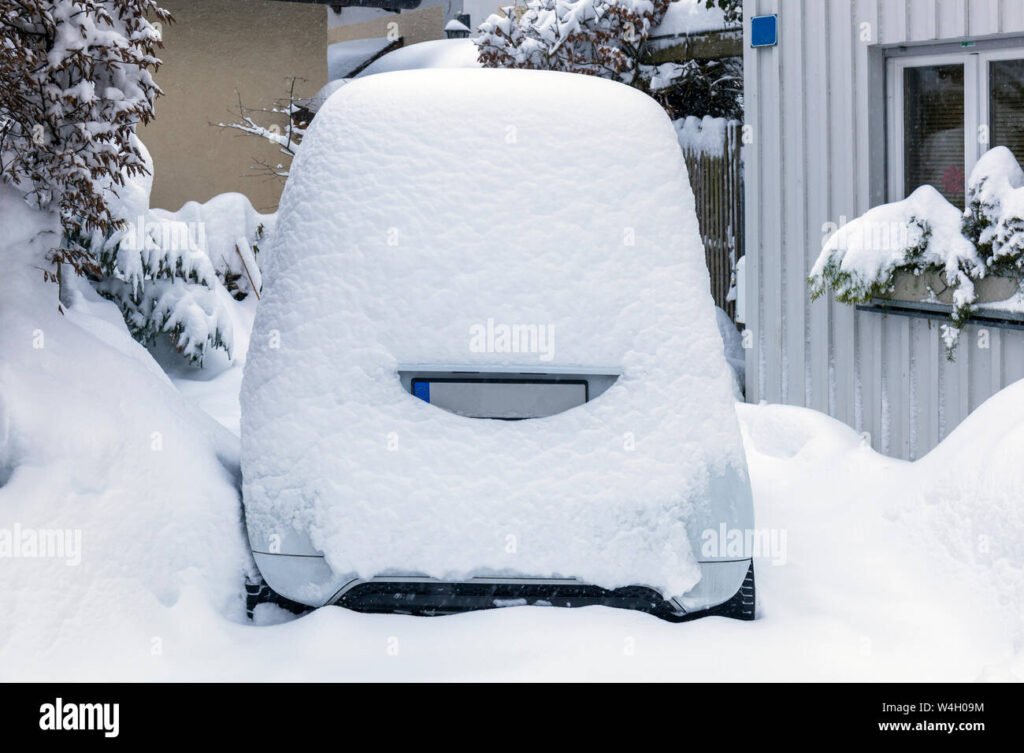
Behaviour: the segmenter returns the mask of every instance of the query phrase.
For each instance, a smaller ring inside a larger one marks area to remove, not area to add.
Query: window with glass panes
[[[987,150],[996,146],[1006,146],[1024,163],[1024,47],[1011,50],[989,50],[984,52],[895,57],[888,60],[888,105],[889,156],[888,191],[890,201],[900,200],[922,185],[932,185],[955,206],[964,207],[966,180],[977,159]]]

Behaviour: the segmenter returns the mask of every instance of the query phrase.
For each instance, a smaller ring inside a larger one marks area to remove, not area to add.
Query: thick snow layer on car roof
[[[686,169],[671,122],[655,101],[629,87],[592,77],[511,69],[396,72],[357,80],[332,95],[313,123],[286,186],[242,391],[243,470],[248,521],[257,538],[280,534],[281,520],[307,532],[337,574],[419,573],[453,579],[488,573],[576,576],[608,588],[641,583],[678,595],[698,582],[699,524],[713,503],[735,512],[749,505],[749,482]],[[513,422],[465,419],[420,401],[403,389],[397,371],[406,364],[460,364],[470,368],[604,369],[622,372],[616,384],[594,401],[550,418]],[[549,361],[543,353],[480,352],[471,335],[487,322],[549,326],[555,345]]]

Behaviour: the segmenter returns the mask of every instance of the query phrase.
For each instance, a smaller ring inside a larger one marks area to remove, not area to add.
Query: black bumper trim
[[[477,583],[473,582],[454,583],[433,581],[407,582],[371,581],[359,584],[347,590],[334,601],[335,605],[366,613],[400,613],[425,616],[438,616],[478,610],[527,605],[569,608],[592,606],[604,606],[645,612],[671,622],[683,622],[707,616],[722,616],[740,619],[753,619],[753,574],[751,565],[748,580],[732,599],[718,606],[693,612],[686,612],[651,588],[634,586],[610,590],[584,584]]]

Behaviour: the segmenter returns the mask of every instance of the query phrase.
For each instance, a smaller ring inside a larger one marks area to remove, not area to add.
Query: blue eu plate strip
[[[430,402],[430,383],[425,381],[419,381],[413,384],[413,392],[414,396],[428,403]]]

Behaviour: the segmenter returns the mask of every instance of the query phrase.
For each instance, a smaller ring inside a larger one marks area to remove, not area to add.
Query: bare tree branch
[[[216,127],[227,130],[233,130],[245,135],[257,138],[277,146],[288,163],[294,158],[307,130],[308,124],[303,116],[305,111],[300,105],[296,93],[297,82],[306,80],[291,75],[288,79],[287,94],[269,107],[250,107],[244,103],[240,93],[236,92],[238,99],[236,107],[232,112],[235,118],[229,122],[210,123]],[[285,180],[290,172],[286,165],[271,165],[265,161],[253,157],[254,164],[250,168],[254,175]],[[284,121],[285,125],[275,122],[265,124],[260,120],[275,119]]]

